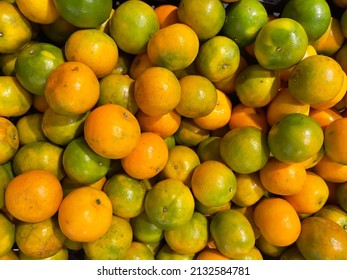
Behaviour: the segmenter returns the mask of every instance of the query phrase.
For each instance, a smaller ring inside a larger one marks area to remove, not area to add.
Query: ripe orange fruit
[[[216,82],[220,81],[234,74],[237,70],[239,66],[240,60],[240,50],[236,43],[231,39],[225,36],[217,35],[202,43],[201,45],[195,61],[196,68],[199,73],[207,78],[211,81]]]
[[[15,70],[16,76],[21,85],[27,90],[32,93],[38,95],[45,95],[45,85],[48,78],[51,73],[61,64],[65,61],[63,53],[61,49],[54,45],[49,43],[43,43],[39,42],[37,43],[33,43],[25,47],[18,55],[15,64]]]
[[[0,24],[2,27],[2,35],[0,39],[0,53],[11,53],[15,52],[20,49],[24,46],[32,39],[33,33],[33,29],[32,25],[28,19],[21,13],[17,6],[6,1],[0,1]]]
[[[145,211],[150,221],[158,227],[164,230],[171,230],[176,229],[188,223],[193,216],[195,203],[194,202],[194,198],[190,190],[182,181],[175,179],[163,179],[155,184],[147,193],[145,200]]]
[[[196,167],[200,165],[200,160],[198,155],[196,151],[189,147],[182,145],[176,145],[170,149],[167,162],[160,174],[161,177],[166,178],[177,179],[183,182],[185,185],[190,186],[191,182],[191,178],[194,171]]]
[[[271,244],[277,246],[288,246],[292,244],[296,241],[299,236],[301,228],[300,220],[294,208],[285,199],[272,197],[274,198],[265,198],[258,203],[254,210],[253,217],[255,223],[258,227],[262,236]]]
[[[119,260],[124,259],[127,251],[130,247],[132,242],[132,230],[129,222],[122,218],[113,215],[111,218],[111,222],[109,228],[106,233],[97,239],[93,241],[83,242],[83,250],[85,254],[87,259],[92,260]]]
[[[301,232],[296,244],[299,250],[304,257],[309,260],[346,260],[347,258],[346,248],[347,244],[347,234],[344,229],[334,222],[326,218],[318,217],[309,217],[302,220]]]
[[[200,251],[206,247],[208,240],[209,231],[208,228],[208,221],[206,217],[202,214],[198,212],[194,212],[192,217],[188,223],[176,229],[170,230],[164,230],[164,236],[165,240],[172,250],[180,254],[194,254]]]
[[[322,55],[313,55],[315,56],[310,56],[299,62],[294,68],[289,76],[288,87],[291,94],[299,101],[303,103],[312,105],[319,104],[332,100],[339,92],[344,82],[345,74],[338,63],[333,58]]]
[[[218,251],[219,250],[213,249],[205,248],[198,253],[196,257],[196,260],[229,260],[231,259],[227,257]]]
[[[135,148],[139,141],[141,132],[139,124],[134,115],[122,106],[114,104],[106,104],[95,108],[88,116],[84,125],[84,137],[89,146],[98,154],[104,157],[112,159],[119,159],[126,156]]]
[[[63,197],[63,193],[61,185],[57,177],[48,171],[44,170],[31,170],[18,175],[12,179],[7,186],[5,192],[5,206],[11,215],[19,220],[31,223],[37,223],[52,217],[57,212]]]
[[[172,24],[177,23],[179,22],[178,15],[178,7],[174,5],[168,4],[161,4],[163,5],[156,6],[154,9],[155,12],[158,18],[160,28],[162,28]]]
[[[16,127],[18,131],[19,142],[20,146],[22,146],[29,143],[39,141],[46,141],[47,139],[41,126],[43,118],[43,114],[41,113],[33,113],[31,114],[25,115],[20,118],[16,123]]]
[[[6,255],[10,252],[12,248],[15,243],[15,227],[5,214],[1,213],[0,214],[0,226],[1,224],[0,231],[1,240],[0,249],[0,258],[4,257]]]
[[[134,87],[134,93],[136,102],[140,109],[145,113],[151,116],[158,116],[166,114],[174,109],[178,105],[181,98],[181,90],[179,82],[173,72],[163,67],[152,67],[147,69],[136,79]]]
[[[228,5],[226,9],[226,18],[225,22],[221,31],[222,34],[234,40],[239,47],[242,48],[249,45],[254,42],[257,35],[259,31],[266,22],[268,22],[268,14],[266,10],[264,5],[258,1],[252,0],[244,0],[242,1],[237,1],[233,3]]]
[[[306,169],[302,163],[288,163],[282,162],[273,157],[271,157],[267,163],[259,172],[260,179],[265,189],[270,192],[277,195],[293,195],[299,192],[303,189],[306,179]]]
[[[58,113],[65,115],[77,115],[85,113],[93,108],[93,107],[98,101],[100,88],[98,79],[92,69],[83,63],[74,61],[69,61],[61,64],[51,73],[47,80],[45,87],[45,95],[47,102],[52,109]]]
[[[112,220],[112,205],[110,200],[104,192],[91,187],[81,187],[74,190],[64,197],[60,205],[58,212],[58,219],[60,228],[66,237],[74,241],[85,242],[90,242],[99,238],[109,230]]]
[[[220,144],[220,153],[223,160],[227,166],[237,173],[246,174],[252,173],[257,171],[264,167],[268,160],[270,155],[266,134],[256,127],[250,126],[239,127],[226,133],[223,137]]]
[[[248,126],[253,126],[259,129],[264,133],[268,133],[269,125],[267,122],[266,116],[266,112],[264,107],[257,107],[257,108],[244,105],[243,103],[239,103],[232,107],[231,116],[228,125],[231,130],[239,127]]]
[[[289,163],[302,162],[314,155],[321,149],[324,139],[324,135],[321,127],[315,120],[305,114],[297,113],[292,113],[285,116],[275,124],[271,128],[268,134],[268,143],[270,150],[274,157],[281,161]]]
[[[268,70],[277,70],[286,69],[298,63],[304,57],[308,44],[308,38],[304,28],[303,28],[301,24],[294,20],[289,18],[277,18],[265,23],[257,35],[254,45],[254,53],[258,63]]]
[[[219,251],[224,255],[230,258],[237,258],[249,253],[253,248],[255,244],[255,238],[253,230],[251,225],[247,218],[241,213],[232,209],[221,211],[214,215],[210,223],[210,233],[213,240],[216,245],[218,251]]]
[[[193,118],[202,117],[207,115],[212,112],[215,107],[217,103],[217,92],[215,87],[212,82],[203,76],[199,75],[186,75],[179,80],[181,91],[181,97],[179,102],[175,109],[181,116],[189,118]]]
[[[0,158],[0,164],[3,164],[11,160],[15,155],[19,148],[19,134],[17,127],[8,119],[4,117],[0,117],[0,147],[2,152]]]
[[[311,0],[303,2],[296,0],[289,0],[285,5],[281,13],[281,17],[290,18],[296,21],[302,25],[307,35],[310,42],[314,41],[321,37],[328,28],[330,21],[331,13],[329,4],[323,0]]]
[[[346,130],[347,124],[347,118],[341,118],[335,120],[328,125],[325,130],[324,135],[324,146],[326,155],[332,160],[338,163],[345,165],[347,164],[347,153],[345,149]]]
[[[237,185],[236,177],[234,173],[229,167],[222,163],[214,160],[209,160],[202,163],[194,169],[191,179],[191,189],[193,193],[195,198],[201,203],[206,206],[211,206],[215,207],[224,205],[231,200],[234,196],[236,191]]]
[[[333,108],[329,108],[320,110],[318,109],[310,108],[309,116],[315,120],[319,123],[323,130],[325,130],[326,126],[330,124],[332,122],[337,119],[342,118],[341,114],[336,110]]]
[[[142,132],[138,143],[134,149],[127,155],[121,159],[121,164],[125,172],[132,177],[138,179],[148,179],[152,178],[161,172],[167,163],[169,151],[168,152],[168,147],[163,138],[156,134],[152,132]]]
[[[307,115],[312,112],[309,104],[304,104],[296,99],[290,92],[288,88],[286,87],[280,90],[274,98],[268,105],[266,108],[266,118],[270,126],[272,126],[281,119],[285,116],[292,113],[301,113]]]
[[[0,76],[0,116],[7,117],[20,116],[27,112],[30,108],[33,102],[33,96],[23,87],[21,85],[17,78],[13,76]]]
[[[182,70],[192,64],[198,54],[199,48],[199,40],[195,32],[188,26],[182,23],[175,23],[159,30],[152,35],[148,41],[147,52],[150,62],[157,66],[164,67],[172,71],[178,70]]]
[[[66,0],[54,0],[55,6],[59,14],[69,22],[78,27],[83,28],[95,28],[102,24],[103,22],[107,20],[111,12],[112,8],[112,0],[104,0],[100,1],[92,0],[72,0],[74,1]]]
[[[335,222],[339,225],[346,231],[347,231],[347,214],[343,209],[343,208],[338,205],[330,204],[325,204],[321,209],[314,214],[315,217],[321,217],[329,219]]]
[[[208,39],[218,34],[223,26],[225,19],[225,9],[221,1],[217,0],[184,0],[179,2],[178,9],[178,15],[179,21],[191,27],[195,31],[201,41],[202,40]]]
[[[117,64],[118,56],[118,48],[114,40],[107,34],[97,29],[84,29],[82,30],[78,30],[71,34],[67,40],[64,47],[65,54],[67,61],[76,61],[81,62],[90,67],[98,78],[102,78],[113,71]]]
[[[34,95],[33,97],[32,104],[33,108],[37,110],[39,112],[43,113],[49,106],[44,95]]]
[[[19,0],[15,2],[17,6],[23,15],[28,19],[33,22],[41,24],[49,24],[54,22],[59,16],[59,14],[56,8],[53,0],[43,0],[45,1],[35,0],[28,1],[20,0]]]
[[[155,32],[159,30],[159,21],[156,14],[151,6],[145,2],[141,1],[127,1],[120,4],[115,10],[115,11],[111,17],[109,25],[111,37],[114,39],[118,47],[124,51],[131,54],[138,54],[146,51],[148,41]]]
[[[39,222],[26,222],[20,221],[16,226],[16,243],[20,251],[26,256],[36,259],[42,259],[50,257],[56,254],[63,248],[63,244],[65,239],[64,235],[60,229],[56,217],[52,217]]]
[[[81,184],[82,185],[88,185],[94,183],[98,181],[106,175],[110,167],[111,159],[103,157],[93,151],[89,146],[83,136],[81,136],[70,141],[66,146],[64,150],[63,157],[63,163],[64,169],[68,177]]]

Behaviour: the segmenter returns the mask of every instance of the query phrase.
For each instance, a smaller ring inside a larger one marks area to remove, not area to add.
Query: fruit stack
[[[5,260],[81,259],[94,260],[202,260],[219,259],[256,260],[279,259],[284,260],[347,259],[347,0],[301,0],[275,1],[240,0],[127,1],[96,0],[0,0],[0,259]]]

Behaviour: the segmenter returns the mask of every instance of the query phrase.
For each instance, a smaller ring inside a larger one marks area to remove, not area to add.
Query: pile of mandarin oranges
[[[301,0],[273,1],[243,0],[117,1],[107,0],[0,0],[0,260],[62,260],[75,259],[100,260],[347,260],[347,0]]]

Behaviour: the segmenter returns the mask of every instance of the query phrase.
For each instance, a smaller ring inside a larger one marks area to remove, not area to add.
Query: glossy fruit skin
[[[0,258],[7,254],[11,249],[15,242],[15,230],[14,226],[11,222],[4,214],[0,213],[0,219],[1,231],[0,229],[1,235],[0,254]]]
[[[306,259],[313,260],[347,260],[347,252],[346,248],[347,244],[347,232],[340,226],[334,222],[325,218],[319,217],[307,217],[302,222],[302,229],[299,237],[296,243],[299,250],[303,255]]]
[[[324,137],[323,132],[318,123],[308,116],[300,113],[293,113],[284,117],[271,128],[268,135],[268,142],[271,153],[280,161],[292,163],[295,162],[302,162],[310,157],[319,151],[323,144]]]

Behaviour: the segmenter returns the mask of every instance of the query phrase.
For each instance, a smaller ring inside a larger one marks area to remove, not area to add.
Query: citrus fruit
[[[69,253],[67,248],[63,246],[58,252],[49,257],[43,258],[36,258],[29,256],[25,254],[21,251],[18,252],[19,258],[21,260],[68,260],[69,256]]]
[[[347,245],[347,234],[345,230],[340,226],[334,222],[326,218],[318,217],[308,217],[303,220],[301,224],[301,232],[296,244],[299,250],[304,257],[309,260],[347,260],[346,250],[345,249]]]
[[[344,149],[345,145],[345,128],[347,125],[347,118],[340,118],[342,119],[337,119],[330,123],[326,128],[324,132],[324,147],[326,155],[332,160],[338,163],[345,165],[347,164],[347,154]]]
[[[194,212],[192,217],[188,223],[176,229],[170,230],[164,230],[164,236],[165,240],[170,247],[172,249],[176,252],[182,254],[194,254],[202,250],[207,245],[209,232],[208,227],[208,221],[206,217],[202,214],[198,212]]]
[[[10,220],[2,213],[0,213],[0,226],[1,224],[0,231],[1,240],[0,245],[0,257],[4,256],[10,252],[15,242],[15,230],[14,226]]]
[[[218,136],[210,136],[210,137],[206,139],[199,143],[196,149],[196,152],[201,162],[203,162],[209,160],[215,160],[220,162],[224,162],[223,161],[220,154],[220,144],[222,137]]]
[[[130,111],[134,115],[138,110],[138,106],[136,103],[134,95],[134,86],[135,80],[124,74],[112,73],[107,75],[100,80],[100,95],[96,105],[98,106],[103,105],[110,103],[119,105]]]
[[[23,87],[21,85],[17,78],[13,76],[0,76],[0,116],[7,117],[20,116],[27,112],[30,108],[33,102],[33,96]]]
[[[63,198],[63,191],[59,180],[51,172],[44,170],[30,170],[18,175],[10,181],[5,190],[5,205],[7,210],[11,215],[19,220],[31,223],[41,222],[55,215]]]
[[[108,158],[103,157],[94,152],[89,146],[83,136],[71,140],[65,148],[63,154],[63,166],[66,173],[70,178],[79,183],[83,185],[87,185],[95,182],[99,180],[106,175],[109,169],[111,160]]]
[[[138,54],[146,51],[148,41],[155,32],[159,30],[159,22],[156,14],[150,5],[142,1],[126,1],[119,5],[113,14],[110,20],[110,35],[115,41],[118,47],[124,51],[131,54]]]
[[[133,217],[130,221],[133,233],[134,240],[136,240],[145,243],[153,243],[161,241],[163,238],[163,230],[159,228],[151,222],[150,221],[145,211],[142,211],[140,214],[135,217]]]
[[[220,153],[223,160],[227,166],[237,173],[246,174],[252,173],[257,171],[264,167],[268,160],[270,155],[269,148],[267,142],[267,135],[257,128],[252,126],[243,126],[245,127],[236,128],[226,133],[222,138],[220,145]]]
[[[245,216],[241,213],[232,209],[221,211],[214,215],[210,223],[210,233],[213,240],[216,245],[218,251],[219,251],[224,255],[230,258],[237,258],[250,252],[253,248],[255,244],[255,238],[253,230],[251,225]]]
[[[16,5],[9,3],[5,1],[0,1],[0,24],[1,28],[0,47],[0,53],[12,53],[18,50],[28,43],[32,38],[33,34],[33,30],[32,26],[30,22],[20,11]]]
[[[56,217],[52,217],[42,221],[33,223],[29,222],[20,221],[16,226],[16,243],[20,251],[26,255],[33,258],[40,259],[51,257],[63,248],[63,243],[65,239],[64,235],[60,229]]]
[[[297,0],[288,0],[281,12],[281,17],[290,18],[296,21],[302,25],[306,32],[308,37],[309,41],[312,42],[316,40],[324,34],[328,27],[330,22],[331,14],[330,8],[328,3],[324,0],[311,0],[302,2]]]
[[[215,249],[205,248],[198,253],[196,257],[196,260],[229,260],[231,259],[227,257],[221,253],[217,250]]]
[[[189,118],[193,118],[202,117],[207,115],[212,112],[216,105],[217,101],[217,92],[215,87],[212,82],[203,76],[199,75],[186,75],[179,80],[181,91],[181,97],[179,102],[175,109],[181,116]]]
[[[133,241],[127,251],[124,258],[126,260],[154,260],[154,255],[150,248],[145,244],[140,242]]]
[[[236,78],[235,83],[235,90],[238,97],[241,103],[247,106],[252,107],[263,107],[270,103],[274,98],[278,92],[280,88],[280,77],[277,71],[273,70],[269,70],[265,68],[259,64],[248,65],[243,71],[242,70]]]
[[[132,230],[130,225],[128,221],[120,217],[113,215],[112,214],[109,229],[104,234],[97,239],[93,241],[83,242],[83,249],[85,253],[87,259],[92,260],[119,260],[124,258],[128,249],[131,245],[132,241]]]
[[[180,125],[178,129],[174,134],[175,140],[177,144],[181,145],[185,145],[189,147],[197,146],[200,143],[204,140],[209,138],[210,134],[210,130],[205,129],[201,128],[198,124],[196,124],[192,118],[186,118],[182,117]]]
[[[59,14],[56,8],[53,0],[43,0],[45,1],[37,0],[26,1],[22,0],[16,0],[16,4],[19,9],[24,16],[29,20],[36,23],[43,24],[49,24],[54,22],[59,16]]]
[[[300,252],[296,246],[289,246],[284,250],[280,256],[280,260],[306,260]]]
[[[4,117],[0,117],[0,145],[2,153],[1,152],[0,160],[0,164],[3,164],[11,160],[15,155],[19,148],[19,135],[17,127],[8,119]]]
[[[347,166],[343,164],[338,163],[329,158],[326,153],[323,153],[322,157],[319,159],[317,163],[313,166],[312,170],[326,181],[328,182],[341,183],[347,181]]]
[[[71,34],[67,40],[64,47],[64,53],[67,61],[78,61],[83,63],[90,67],[99,79],[111,73],[117,65],[118,55],[118,48],[114,40],[107,34],[97,29],[85,29],[81,30],[78,30]],[[106,52],[108,56],[104,56]]]
[[[299,62],[292,71],[289,77],[288,84],[288,88],[291,94],[299,101],[305,104],[313,105],[323,103],[332,100],[339,92],[344,82],[344,73],[340,66],[333,58],[322,55],[313,55],[315,56],[310,56]]]
[[[145,200],[145,211],[150,221],[158,227],[164,230],[170,230],[175,229],[188,223],[194,212],[194,198],[190,190],[182,181],[175,179],[163,179],[155,184],[147,193]]]
[[[248,207],[253,205],[261,199],[265,195],[266,191],[261,181],[259,176],[259,172],[255,172],[248,174],[235,174],[237,183],[236,192],[231,201],[238,206],[243,207]]]
[[[336,192],[336,196],[337,202],[344,210],[345,211],[347,211],[347,184],[345,183],[341,183],[341,184],[337,186]]]
[[[19,118],[16,124],[16,127],[18,131],[19,141],[20,146],[22,146],[29,143],[39,141],[46,141],[47,139],[41,127],[42,120],[43,118],[43,114],[41,113],[33,113],[31,114],[25,115]]]
[[[194,169],[191,180],[191,188],[195,198],[204,205],[209,206],[213,206],[215,207],[224,205],[234,197],[237,187],[237,183],[235,175],[233,171],[229,167],[222,163],[217,161],[209,160],[202,163]]]
[[[178,15],[178,7],[174,5],[170,4],[161,4],[163,5],[156,6],[154,9],[155,12],[158,18],[160,28],[162,28],[172,24],[177,23],[179,22]]]
[[[273,194],[280,195],[293,195],[299,192],[303,189],[306,179],[307,173],[305,167],[302,163],[290,163],[282,162],[273,157],[271,157],[267,163],[259,172],[260,179],[265,189]]]
[[[149,60],[148,52],[147,51],[136,55],[135,56],[131,61],[129,71],[129,75],[132,79],[136,79],[143,71],[150,67],[157,66]]]
[[[237,1],[233,3],[228,5],[226,9],[226,17],[221,33],[222,34],[234,40],[237,45],[242,48],[254,42],[257,35],[259,31],[264,24],[268,22],[268,14],[263,4],[258,1],[254,0],[245,0],[241,1]]]
[[[297,239],[299,237],[301,226],[299,217],[292,205],[283,198],[275,197],[265,198],[258,203],[254,210],[253,217],[255,223],[259,229],[261,234],[267,242],[275,246],[288,246],[294,243]]]
[[[125,172],[130,176],[137,179],[148,179],[152,178],[161,172],[165,166],[167,162],[169,153],[167,144],[165,142],[162,137],[152,132],[142,132],[140,136],[140,140],[134,149],[127,155],[121,159],[121,164]]]
[[[274,157],[281,161],[289,163],[302,162],[306,160],[318,152],[322,147],[324,139],[324,135],[321,127],[313,118],[301,113],[291,113],[284,117],[272,126],[268,134],[268,143],[270,150]]]
[[[123,173],[119,173],[114,175],[108,179],[103,187],[103,191],[107,194],[111,202],[114,215],[124,218],[132,218],[138,216],[144,209],[144,199],[147,191],[145,185],[141,181],[131,177],[128,175]]]
[[[139,141],[141,132],[138,122],[133,114],[122,106],[114,104],[106,104],[97,107],[90,113],[85,121],[84,128],[84,137],[89,146],[98,154],[104,157],[112,159],[119,159],[127,155],[135,148]]]
[[[148,115],[153,116],[158,116],[163,115],[173,110],[178,105],[181,98],[181,89],[179,81],[176,77],[173,72],[166,68],[162,67],[150,67],[143,72],[135,81],[134,90],[135,101],[141,110]]]
[[[260,235],[256,240],[256,244],[254,245],[258,248],[262,255],[268,258],[279,258],[283,253],[288,246],[280,246],[274,245],[270,243],[265,239],[263,235]]]
[[[321,217],[329,219],[335,222],[339,225],[346,231],[347,231],[347,213],[338,205],[329,204],[325,204],[320,210],[315,213],[314,212],[314,216],[319,217]]]
[[[294,20],[289,18],[276,18],[264,24],[257,35],[254,44],[254,53],[258,63],[268,70],[275,70],[286,69],[298,63],[304,57],[308,44],[308,38],[304,28],[303,28],[301,24]]]
[[[15,64],[15,73],[18,80],[23,87],[30,92],[37,95],[44,95],[45,91],[45,85],[48,77],[58,65],[62,64],[65,61],[62,50],[53,44],[47,43],[37,42],[39,43],[33,43],[29,45],[19,52]]]
[[[47,102],[46,97],[43,95],[33,95],[32,107],[36,110],[41,113],[45,113],[44,112],[49,106]]]
[[[157,66],[164,67],[172,71],[181,70],[192,64],[198,54],[199,48],[199,40],[197,34],[188,26],[182,23],[175,23],[159,30],[152,35],[148,41],[147,50],[148,57],[150,62]]]
[[[112,8],[112,0],[104,0],[100,1],[92,0],[75,0],[71,1],[67,0],[53,0],[56,8],[59,14],[69,22],[74,25],[80,28],[95,28],[102,24],[103,22],[107,20],[111,12]]]
[[[84,122],[88,115],[89,111],[83,114],[77,115],[62,115],[56,112],[50,107],[48,107],[43,114],[41,124],[41,129],[45,137],[55,144],[64,146],[74,139],[83,135],[84,126]]]
[[[195,254],[180,254],[176,252],[172,249],[170,247],[166,242],[158,251],[155,259],[158,260],[193,260],[195,256]]]
[[[54,175],[60,180],[66,175],[63,167],[62,158],[64,149],[61,147],[48,141],[40,141],[26,144],[19,149],[13,158],[12,163],[13,169],[16,175],[18,175],[27,171],[35,169],[40,169],[45,170],[50,172]]]
[[[7,171],[3,165],[0,165],[0,209],[2,209],[5,205],[5,189],[8,184],[11,180],[12,179],[10,175]]]
[[[9,250],[9,252],[0,258],[0,260],[19,260],[19,258],[18,253],[13,250]]]
[[[179,21],[191,27],[195,31],[201,41],[202,40],[211,38],[216,35],[217,35],[223,26],[225,19],[225,9],[221,1],[217,0],[181,0],[178,6],[178,17]]]
[[[90,242],[99,238],[108,231],[112,222],[112,205],[110,200],[104,192],[88,186],[75,189],[66,196],[65,196],[60,205],[58,212],[58,219],[60,228],[66,237],[74,241],[85,242]]]

